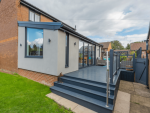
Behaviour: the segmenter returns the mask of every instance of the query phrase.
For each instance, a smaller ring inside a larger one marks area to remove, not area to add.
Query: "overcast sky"
[[[122,44],[124,46],[131,42],[140,41],[146,40],[146,39],[148,32],[150,17],[150,0],[25,0],[27,1],[38,7],[53,16],[73,27],[77,26],[77,32],[78,32],[98,42],[104,42],[116,40],[119,40]]]

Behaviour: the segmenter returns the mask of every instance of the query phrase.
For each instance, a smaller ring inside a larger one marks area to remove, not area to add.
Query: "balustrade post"
[[[114,53],[112,48],[110,51],[110,83],[113,83],[113,61],[114,57],[113,59],[114,56],[113,55]]]

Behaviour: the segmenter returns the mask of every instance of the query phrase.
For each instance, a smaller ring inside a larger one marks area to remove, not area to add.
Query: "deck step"
[[[100,92],[86,88],[74,85],[66,83],[61,83],[55,82],[54,85],[60,88],[62,88],[70,91],[84,95],[95,99],[100,100],[104,102],[106,102],[106,91],[105,93],[101,92]],[[115,95],[110,95],[109,98],[109,103],[112,104],[113,104],[114,96]]]
[[[106,83],[104,82],[99,82],[86,79],[82,78],[69,76],[66,74],[62,77],[64,77],[69,78],[77,80],[82,80],[83,81],[92,83],[100,85],[106,85]],[[115,87],[115,85],[114,84],[110,84],[111,87]]]
[[[66,83],[78,86],[82,87],[96,91],[106,93],[106,86],[105,85],[97,84],[85,81],[79,80],[73,78],[69,78],[64,76],[62,77],[61,78],[64,83]],[[110,87],[110,94],[113,95],[114,95],[115,88],[111,86]]]
[[[109,104],[109,107],[106,107],[106,102],[101,101],[87,96],[74,92],[71,91],[66,89],[55,86],[54,86],[50,88],[51,91],[56,94],[63,97],[75,102],[76,103],[77,103],[88,108],[93,110],[97,112],[104,113],[112,113],[114,106],[111,104]]]

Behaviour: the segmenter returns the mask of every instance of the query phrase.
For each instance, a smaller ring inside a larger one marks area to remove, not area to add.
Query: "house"
[[[99,43],[99,44],[103,45],[102,52],[110,51],[111,48],[112,50],[111,42],[103,42]]]
[[[103,46],[101,49],[101,54],[100,58],[103,59],[105,57],[106,59],[106,52],[108,51],[109,52],[111,48],[112,50],[111,42],[103,42],[98,44],[104,45]]]
[[[0,69],[12,72],[17,73],[28,78],[36,81],[42,83],[52,86],[57,79],[58,75],[62,72],[63,74],[79,70],[81,68],[87,67],[95,65],[96,60],[95,59],[100,56],[100,52],[102,45],[80,34],[72,27],[66,24],[54,17],[38,8],[27,2],[23,0],[1,0],[0,5],[0,35]]]
[[[135,51],[138,50],[141,46],[142,50],[142,53],[141,58],[146,58],[146,42],[138,42],[134,43],[131,43],[130,46],[130,51]]]
[[[114,74],[113,69],[110,65],[110,73],[111,75],[109,88],[108,89],[106,80],[108,80],[106,73],[107,70],[106,67],[100,66],[96,66],[96,58],[101,57],[101,48],[104,46],[84,36],[76,31],[76,29],[66,24],[61,21],[38,8],[27,2],[23,0],[1,0],[0,5],[0,70],[6,71],[18,73],[20,75],[28,78],[43,84],[51,86],[50,88],[52,92],[56,94],[80,104],[81,105],[97,112],[108,113],[112,113],[114,108],[115,101],[117,96],[118,88],[120,82],[119,72],[118,74],[116,69]],[[57,82],[59,76],[61,72],[63,75],[61,79],[63,83]],[[106,99],[108,100],[106,107]],[[106,90],[108,95],[106,97]],[[113,60],[111,60],[111,65]]]

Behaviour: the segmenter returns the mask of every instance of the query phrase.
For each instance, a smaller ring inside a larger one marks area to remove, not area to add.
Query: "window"
[[[69,67],[69,35],[70,34],[66,33],[66,39],[65,52],[65,67]]]
[[[40,15],[32,11],[30,11],[29,21],[38,22],[40,22]]]
[[[38,29],[30,28],[26,28],[26,51],[25,55],[26,53],[26,57],[37,57],[35,58],[39,57],[41,57],[39,58],[43,57],[43,29]]]

